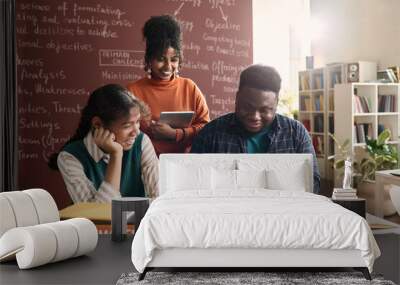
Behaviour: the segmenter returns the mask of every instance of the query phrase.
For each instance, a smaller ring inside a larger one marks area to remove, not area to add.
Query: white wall
[[[377,61],[380,69],[395,65],[400,66],[400,0],[310,0],[311,8],[312,29],[313,33],[311,40],[311,50],[314,57],[315,66],[322,66],[328,63],[335,62],[345,62],[361,60]]]
[[[293,90],[297,90],[297,71],[305,68],[305,56],[310,54],[310,43],[307,31],[307,23],[309,16],[309,0],[253,0],[253,51],[254,63],[262,63],[275,67],[281,75],[283,83],[283,89]]]
[[[280,23],[287,13],[284,5],[278,4],[271,0],[253,0],[253,58],[254,63],[260,63],[273,66],[282,74],[287,74],[289,65],[289,48],[288,25]]]

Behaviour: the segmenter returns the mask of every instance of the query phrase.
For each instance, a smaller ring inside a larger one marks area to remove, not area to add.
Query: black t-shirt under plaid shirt
[[[246,138],[250,135],[241,125],[234,113],[229,113],[212,121],[205,126],[194,139],[191,150],[192,153],[248,153],[247,149]],[[314,162],[313,165],[313,192],[318,194],[320,190],[320,176],[314,148],[312,144],[311,139],[306,129],[300,122],[284,116],[277,114],[276,115],[271,125],[271,128],[266,137],[267,141],[267,153],[312,153]]]

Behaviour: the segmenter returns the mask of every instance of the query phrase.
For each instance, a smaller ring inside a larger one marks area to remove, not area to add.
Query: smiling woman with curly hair
[[[209,111],[204,97],[202,93],[195,83],[191,80],[178,75],[182,60],[181,32],[179,24],[172,16],[166,15],[151,17],[145,24],[143,28],[143,37],[146,43],[146,48],[144,60],[147,76],[139,80],[128,85],[128,89],[138,98],[145,102],[151,108],[151,119],[142,121],[141,128],[151,139],[158,154],[165,153],[174,153],[189,152],[193,138],[205,124],[209,122]],[[194,111],[195,115],[189,127],[176,129],[165,123],[158,122],[161,111]]]

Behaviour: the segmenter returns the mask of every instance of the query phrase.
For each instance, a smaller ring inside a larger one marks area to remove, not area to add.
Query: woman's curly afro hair
[[[145,69],[147,69],[149,65],[151,60],[162,55],[165,50],[170,47],[174,48],[176,52],[179,57],[180,64],[182,60],[181,43],[181,32],[179,24],[172,16],[168,15],[163,15],[161,16],[154,16],[147,20],[143,28],[143,37],[146,41],[145,62],[146,66]]]

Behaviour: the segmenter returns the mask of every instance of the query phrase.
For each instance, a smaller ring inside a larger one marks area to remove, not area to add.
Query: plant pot
[[[362,181],[364,182],[359,182],[357,186],[357,195],[361,198],[367,199],[366,200],[366,204],[367,212],[371,214],[375,214],[375,205],[374,201],[375,197],[375,190],[376,186],[375,181]]]
[[[383,210],[384,216],[390,216],[395,214],[396,212],[396,207],[395,207],[390,194],[391,185],[387,184],[389,185],[384,185],[384,201]]]
[[[366,180],[358,184],[357,191],[358,196],[362,198],[366,199],[367,212],[371,214],[376,213],[375,202],[375,197],[377,189],[375,181],[370,180]],[[383,204],[379,206],[382,207],[384,216],[388,216],[392,215],[396,213],[396,209],[393,204],[390,197],[389,190],[391,185],[385,185],[384,187],[383,200]]]

